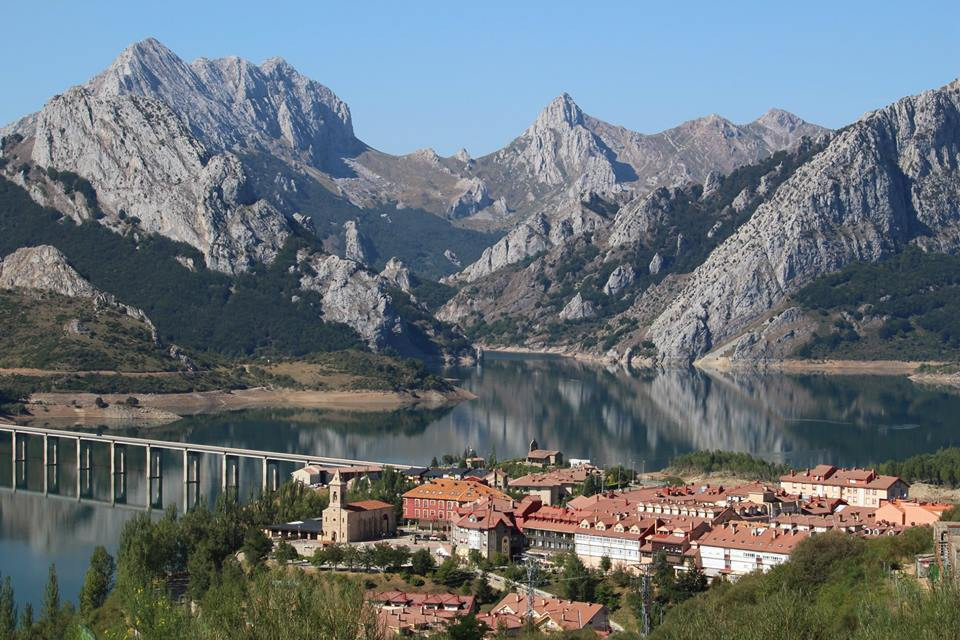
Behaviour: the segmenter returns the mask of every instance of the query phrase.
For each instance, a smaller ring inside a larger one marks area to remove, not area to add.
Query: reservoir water
[[[675,371],[639,376],[561,358],[490,354],[482,366],[446,371],[478,398],[446,410],[348,414],[305,410],[260,410],[191,417],[156,429],[121,429],[127,435],[268,450],[425,465],[433,457],[474,447],[481,456],[494,451],[499,459],[521,456],[535,437],[542,447],[562,450],[568,457],[587,458],[602,466],[620,463],[650,470],[664,467],[672,456],[692,450],[715,449],[743,451],[804,467],[822,462],[844,465],[865,465],[960,444],[960,394],[915,384],[904,378],[875,376],[793,376],[766,374],[707,374],[696,371]],[[55,562],[63,597],[75,600],[93,547],[102,543],[113,551],[123,524],[146,504],[145,455],[130,450],[121,504],[110,505],[111,490],[106,447],[94,447],[92,469],[82,477],[83,502],[76,499],[77,472],[71,445],[64,443],[62,468],[47,478],[51,495],[44,497],[41,447],[31,442],[22,484],[13,492],[10,436],[0,433],[0,576],[12,576],[18,602],[40,604],[49,564]],[[164,462],[161,504],[183,507],[182,467],[176,458]],[[241,492],[252,493],[259,489],[259,471],[252,462],[241,467]],[[213,459],[201,461],[201,478],[217,478],[219,464]],[[202,487],[200,500],[213,501],[220,483],[215,480]]]

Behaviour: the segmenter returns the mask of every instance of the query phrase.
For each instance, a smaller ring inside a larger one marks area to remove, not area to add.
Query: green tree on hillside
[[[114,560],[103,546],[97,546],[92,554],[89,565],[79,597],[80,611],[84,617],[89,617],[95,609],[101,607],[110,591],[113,587],[115,566]]]

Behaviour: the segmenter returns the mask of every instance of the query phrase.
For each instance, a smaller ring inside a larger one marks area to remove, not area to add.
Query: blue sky
[[[770,107],[783,107],[811,121],[836,128],[904,95],[943,85],[960,75],[960,3],[936,2],[584,2],[549,1],[477,2],[269,2],[131,2],[38,0],[5,3],[0,51],[1,123],[39,108],[52,95],[97,73],[130,43],[153,35],[185,59],[237,55],[256,61],[280,55],[309,76],[329,86],[350,105],[357,135],[372,146],[397,154],[428,146],[448,155],[464,145],[475,156],[496,150],[521,132],[549,100],[566,90],[590,115],[643,132],[655,132],[692,118],[715,112],[738,122],[750,121]]]

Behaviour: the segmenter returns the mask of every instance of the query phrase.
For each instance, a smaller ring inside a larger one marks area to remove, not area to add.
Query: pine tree
[[[21,613],[19,626],[21,632],[24,637],[29,638],[32,636],[32,630],[34,626],[33,606],[29,602],[24,605],[24,609]]]
[[[7,576],[0,587],[0,640],[13,640],[16,626],[16,608],[14,602],[14,593],[10,577]]]
[[[61,636],[61,609],[59,588],[55,565],[51,564],[41,612],[40,622],[44,630],[46,636],[53,638],[57,638]]]
[[[94,610],[102,606],[113,585],[115,566],[114,560],[103,546],[97,546],[93,552],[79,597],[80,611],[85,617],[90,615]]]

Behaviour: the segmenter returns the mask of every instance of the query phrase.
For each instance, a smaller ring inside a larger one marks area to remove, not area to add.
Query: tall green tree
[[[55,564],[51,564],[49,569],[48,580],[45,590],[40,620],[39,621],[45,635],[50,638],[61,638],[64,624],[58,580]]]
[[[16,616],[17,614],[14,598],[14,593],[10,577],[9,576],[4,579],[2,586],[0,586],[0,640],[13,640],[17,622]]]
[[[433,571],[436,565],[434,558],[428,549],[420,548],[411,555],[412,573],[419,575],[424,576]]]
[[[586,478],[582,486],[581,493],[584,496],[594,496],[602,490],[601,483],[595,474],[589,474]]]
[[[114,584],[115,563],[113,558],[103,546],[97,546],[92,554],[89,565],[79,597],[80,610],[83,617],[88,617],[96,609],[102,606]]]
[[[594,600],[597,581],[575,553],[569,551],[564,558],[561,573],[561,590],[565,598],[576,601],[589,602]]]

